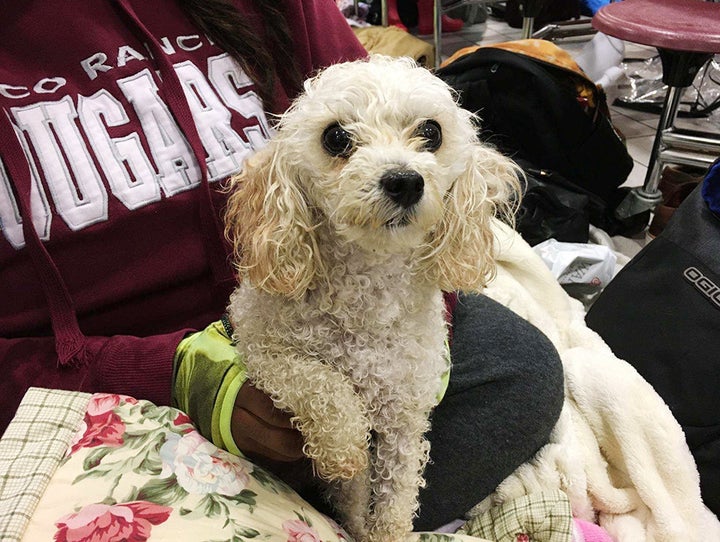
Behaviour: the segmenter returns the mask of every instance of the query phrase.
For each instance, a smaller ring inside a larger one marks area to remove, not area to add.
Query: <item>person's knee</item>
[[[558,420],[564,400],[564,375],[562,363],[558,351],[548,337],[537,328],[524,320],[519,319],[508,332],[512,335],[510,339],[505,343],[508,347],[505,354],[509,368],[506,378],[504,393],[511,394],[520,404],[516,406],[516,415],[533,421],[526,425],[538,446],[544,444]]]
[[[564,374],[561,359],[556,349],[549,339],[537,329],[536,343],[537,349],[532,359],[527,359],[525,364],[520,369],[522,382],[517,385],[525,389],[524,396],[526,400],[526,414],[535,420],[536,436],[538,447],[546,443],[551,432],[555,426],[560,415],[564,401]]]
[[[453,342],[451,351],[457,389],[482,384],[487,392],[493,395],[498,404],[507,404],[507,415],[516,422],[533,442],[544,443],[557,422],[564,400],[564,377],[561,359],[552,342],[540,330],[505,307],[485,296],[467,295],[460,298],[453,325]],[[477,364],[481,364],[482,370],[478,371]],[[449,389],[447,393],[453,393],[455,389]]]
[[[530,459],[545,444],[558,419],[564,398],[564,381],[561,360],[551,341],[536,328],[505,307],[483,296],[461,296],[453,321],[453,334],[451,346],[452,366],[449,385],[445,396],[432,414],[432,428],[428,435],[432,461],[427,467],[425,474],[428,485],[420,493],[421,509],[415,524],[415,529],[432,529],[462,515],[492,492],[501,482],[522,464]]]

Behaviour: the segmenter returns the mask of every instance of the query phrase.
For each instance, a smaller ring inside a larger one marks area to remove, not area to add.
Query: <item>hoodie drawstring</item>
[[[69,291],[59,271],[41,240],[34,226],[32,218],[31,196],[32,178],[29,164],[12,124],[6,113],[0,116],[0,148],[5,149],[4,157],[7,173],[15,185],[25,241],[25,245],[39,278],[48,306],[53,332],[55,336],[55,345],[59,366],[82,365],[87,362],[86,339],[79,327],[76,314]]]
[[[163,50],[157,38],[153,36],[137,15],[129,0],[117,0],[117,3],[133,24],[151,49],[153,59],[156,63],[162,77],[162,90],[168,106],[186,137],[200,168],[201,174],[201,184],[200,213],[201,227],[217,294],[227,297],[227,291],[220,286],[235,280],[227,260],[227,252],[224,242],[224,231],[216,218],[217,213],[212,200],[211,188],[208,177],[208,169],[205,157],[206,153],[199,134],[182,84],[170,60]]]

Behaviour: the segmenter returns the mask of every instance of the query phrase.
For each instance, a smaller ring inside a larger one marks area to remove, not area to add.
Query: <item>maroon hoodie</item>
[[[224,198],[217,189],[221,180],[238,171],[244,158],[267,141],[272,131],[252,83],[234,61],[191,24],[173,0],[38,0],[0,3],[0,337],[0,361],[4,375],[0,384],[0,432],[6,426],[28,385],[122,393],[164,404],[169,402],[174,351],[182,336],[220,317],[234,283],[219,220]],[[360,58],[366,54],[331,0],[283,0],[295,41],[294,56],[301,73],[308,75],[331,62]],[[253,20],[252,0],[235,0],[244,15]],[[278,84],[277,101],[285,106],[290,103],[286,91]]]

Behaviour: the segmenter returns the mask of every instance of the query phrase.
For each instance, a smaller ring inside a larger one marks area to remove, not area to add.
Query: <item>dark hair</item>
[[[277,76],[291,97],[301,89],[302,79],[292,55],[294,44],[284,13],[277,6],[283,2],[275,0],[253,0],[254,8],[260,16],[263,27],[261,31],[249,23],[247,18],[240,13],[231,0],[179,0],[180,5],[191,20],[220,47],[233,56],[256,85],[257,91],[266,108],[272,111],[274,106],[274,89]]]

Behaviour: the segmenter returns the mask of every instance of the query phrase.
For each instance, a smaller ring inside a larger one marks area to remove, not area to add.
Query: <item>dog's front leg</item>
[[[349,479],[367,467],[370,427],[363,404],[350,381],[335,369],[317,360],[284,351],[248,356],[247,363],[248,378],[261,390],[271,396],[277,408],[293,413],[292,423],[301,431],[305,441],[303,452],[311,459],[319,476],[326,480]]]
[[[427,417],[421,412],[403,411],[390,427],[376,427],[377,434],[375,443],[373,497],[370,534],[368,538],[373,542],[397,542],[411,532],[413,519],[419,505],[418,498],[419,488],[424,486],[423,472],[429,457],[429,442],[423,437],[429,428]]]
[[[356,542],[366,542],[368,538],[368,532],[371,501],[370,468],[360,470],[356,476],[349,480],[342,480],[332,484],[329,491],[329,497],[341,519],[344,527]]]

